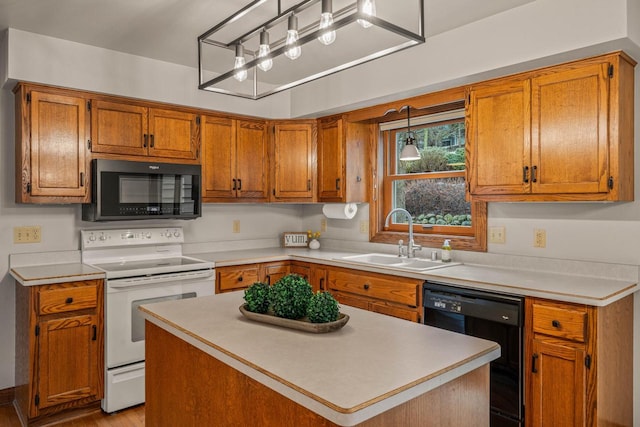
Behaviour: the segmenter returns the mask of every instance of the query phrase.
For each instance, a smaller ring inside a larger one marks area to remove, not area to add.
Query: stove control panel
[[[154,244],[180,243],[184,243],[184,237],[182,227],[165,227],[163,228],[118,229],[95,230],[95,229],[81,230],[82,249],[115,247],[120,246],[149,245]]]

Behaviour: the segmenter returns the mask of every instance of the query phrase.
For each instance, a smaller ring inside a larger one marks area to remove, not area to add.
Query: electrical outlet
[[[327,231],[327,222],[326,218],[322,218],[320,224],[320,231],[323,233]]]
[[[30,226],[14,227],[14,243],[37,243],[41,242],[41,226]]]
[[[359,229],[360,233],[364,234],[368,234],[368,221],[364,220],[363,220],[359,222]]]
[[[235,233],[240,233],[240,220],[234,220],[233,223],[233,227],[232,232]]]
[[[546,230],[542,229],[534,229],[534,242],[533,246],[539,248],[545,248],[546,246]]]
[[[503,244],[505,243],[506,235],[505,226],[500,226],[502,227],[489,227],[489,243],[494,243]]]

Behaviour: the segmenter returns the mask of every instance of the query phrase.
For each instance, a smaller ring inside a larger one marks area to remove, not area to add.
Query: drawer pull
[[[237,281],[240,282],[244,281],[243,280],[243,276],[239,276],[241,277],[238,277]]]
[[[557,320],[552,320],[552,326],[555,328],[560,328],[560,322]]]
[[[368,290],[370,287],[371,286],[367,283],[365,283],[363,287],[364,287],[365,290]]]
[[[66,298],[65,302],[66,304],[70,304],[73,303],[73,298],[71,297],[67,297],[69,298]]]

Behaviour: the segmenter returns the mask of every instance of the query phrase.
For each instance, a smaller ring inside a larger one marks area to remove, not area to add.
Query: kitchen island
[[[489,362],[500,356],[500,347],[495,343],[346,306],[340,311],[350,316],[349,322],[339,331],[323,334],[313,334],[254,322],[243,317],[238,308],[243,302],[242,291],[206,297],[164,302],[140,307],[146,321],[146,420],[149,425],[302,426],[370,426],[489,425]]]

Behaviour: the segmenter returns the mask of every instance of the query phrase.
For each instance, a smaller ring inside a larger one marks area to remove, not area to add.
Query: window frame
[[[385,228],[384,223],[387,214],[391,209],[392,204],[391,179],[387,176],[391,166],[391,156],[386,156],[390,146],[391,130],[380,130],[380,125],[384,121],[379,118],[373,125],[375,135],[371,149],[371,157],[373,168],[373,184],[371,189],[370,208],[370,242],[397,244],[400,239],[407,240],[408,224],[391,224]],[[454,230],[449,226],[436,226],[426,232],[422,231],[422,224],[414,224],[414,242],[425,247],[440,248],[445,239],[449,239],[454,250],[487,251],[487,202],[471,200],[467,190],[466,197],[471,202],[472,227],[458,227]],[[464,100],[459,98],[460,92],[452,89],[449,93],[455,96],[443,102],[429,104],[429,95],[406,101],[406,105],[410,105],[412,114],[419,115],[431,114],[459,109],[465,104]],[[469,141],[467,137],[465,149],[466,153],[465,159],[466,167],[464,171],[455,171],[433,172],[429,173],[434,178],[442,178],[452,176],[464,176],[468,189]],[[468,115],[465,119],[465,134],[469,135]],[[401,119],[397,106],[391,115]],[[403,174],[402,177],[410,176],[415,179],[423,174]],[[434,97],[436,101],[442,101],[442,93],[437,93]],[[385,121],[395,118],[389,117]],[[457,231],[454,235],[450,231]],[[413,100],[417,105],[411,104]]]

